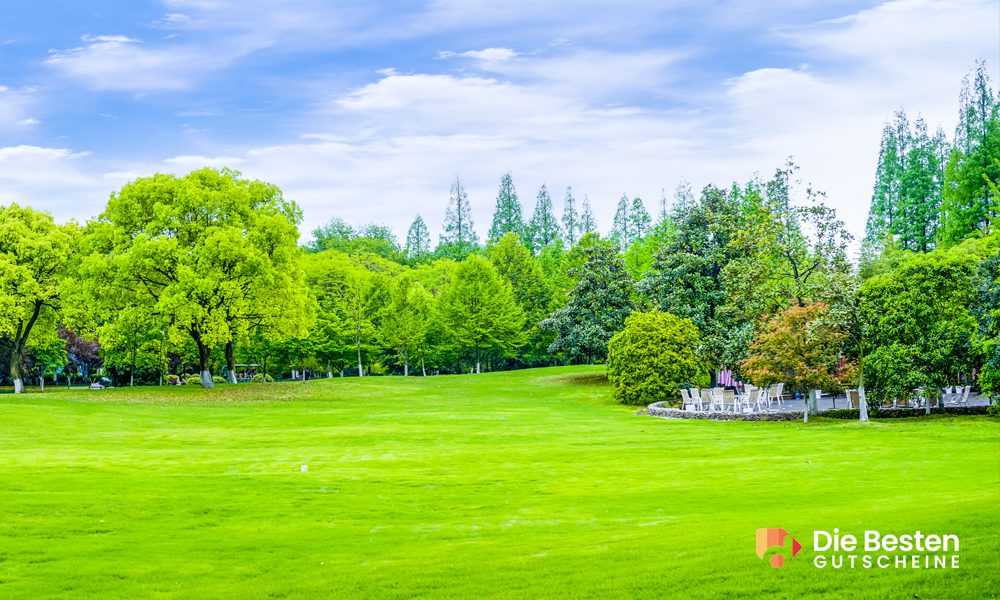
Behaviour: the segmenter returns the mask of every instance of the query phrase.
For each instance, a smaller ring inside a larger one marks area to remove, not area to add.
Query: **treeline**
[[[684,183],[651,214],[641,198],[622,195],[610,230],[602,236],[586,195],[581,201],[567,187],[560,212],[543,184],[528,217],[510,172],[501,176],[487,239],[479,240],[468,196],[458,178],[452,186],[441,237],[433,245],[426,223],[418,215],[401,244],[389,227],[373,224],[355,227],[337,218],[317,230],[305,248],[297,245],[302,211],[273,185],[245,179],[235,171],[203,169],[182,177],[158,175],[133,181],[112,196],[104,213],[84,226],[55,224],[49,216],[13,204],[0,209],[0,337],[9,376],[19,391],[27,380],[68,372],[93,373],[101,366],[119,382],[160,383],[177,374],[211,387],[220,375],[257,374],[258,378],[354,375],[461,373],[605,360],[609,342],[631,314],[662,311],[690,321],[698,333],[692,350],[707,377],[724,368],[747,381],[784,380],[792,387],[869,385],[878,399],[898,397],[921,385],[944,385],[978,377],[983,389],[996,388],[998,309],[997,185],[1000,162],[998,99],[981,64],[963,85],[960,128],[951,142],[918,120],[912,127],[902,112],[886,127],[860,266],[848,259],[851,237],[821,192],[800,183],[791,161],[770,176],[722,187],[709,185],[696,194]]]

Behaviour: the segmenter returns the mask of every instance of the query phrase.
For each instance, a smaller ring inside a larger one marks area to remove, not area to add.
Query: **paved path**
[[[819,400],[817,406],[820,411],[836,408],[848,408],[849,406],[846,396],[842,395],[835,398],[830,395],[824,395]],[[771,412],[781,411],[786,412],[801,412],[805,410],[805,400],[789,400],[787,399],[783,401],[783,405],[780,409],[776,402],[772,402],[770,408]],[[985,406],[990,404],[989,398],[972,393],[970,393],[967,403],[968,406]],[[954,406],[956,405],[946,403],[946,406]],[[936,403],[932,403],[932,408],[936,407]]]

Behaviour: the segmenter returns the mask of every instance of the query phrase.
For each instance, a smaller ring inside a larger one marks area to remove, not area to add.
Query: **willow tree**
[[[74,255],[74,246],[77,230],[75,224],[57,225],[49,215],[16,204],[0,207],[0,343],[7,349],[10,358],[9,367],[16,394],[24,392],[23,369],[26,350],[36,341],[55,331],[55,322],[63,285]]]
[[[255,328],[272,329],[277,336],[305,330],[309,317],[297,243],[301,212],[296,204],[283,198],[280,190],[271,184],[243,179],[237,171],[202,169],[181,177],[159,174],[131,182],[111,196],[105,212],[90,226],[91,252],[84,269],[92,300],[105,309],[106,318],[121,308],[141,308],[157,321],[175,345],[189,336],[197,348],[202,386],[213,387],[209,358],[212,349],[224,345],[230,374],[235,369],[233,345]]]

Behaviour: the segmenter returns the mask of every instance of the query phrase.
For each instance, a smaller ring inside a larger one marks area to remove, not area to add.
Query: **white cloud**
[[[446,59],[456,57],[470,58],[483,61],[489,63],[505,62],[517,57],[519,53],[509,48],[486,48],[481,50],[473,50],[462,52],[442,51],[437,54],[439,59]]]
[[[15,202],[52,213],[59,220],[76,219],[82,221],[99,213],[106,202],[110,189],[93,170],[88,161],[90,154],[65,148],[56,148],[25,145],[0,147],[0,204]]]
[[[11,89],[0,85],[0,130],[16,127],[22,127],[34,125],[41,121],[29,114],[35,107],[35,94],[33,89]]]
[[[86,36],[82,39],[86,45],[63,51],[53,51],[45,62],[48,66],[94,90],[142,92],[173,91],[187,89],[207,73],[228,66],[243,53],[236,47],[206,47],[186,45],[159,47],[147,47],[140,41],[124,36],[109,36]]]

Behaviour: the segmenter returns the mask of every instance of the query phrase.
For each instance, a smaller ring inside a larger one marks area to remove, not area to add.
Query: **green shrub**
[[[250,383],[262,383],[269,382],[267,383],[274,382],[273,377],[269,375],[261,373],[259,373],[250,378]]]
[[[634,312],[625,320],[625,328],[613,336],[608,346],[607,368],[608,378],[612,385],[614,397],[623,404],[644,405],[658,401],[664,401],[676,406],[679,402],[679,384],[693,382],[704,386],[705,370],[695,350],[700,346],[699,332],[690,320],[663,312]]]
[[[1000,397],[996,397],[987,409],[987,415],[994,417],[1000,417]]]
[[[387,374],[389,370],[387,366],[379,362],[376,362],[369,365],[367,373],[368,375],[379,376],[383,376]]]
[[[228,382],[226,380],[226,379],[220,376],[213,376],[212,379],[213,383],[219,383],[219,384]]]
[[[185,384],[190,385],[201,385],[200,375],[196,374],[188,374],[183,377]]]
[[[174,374],[170,374],[166,377],[168,385],[177,385],[180,379],[180,376]]]

